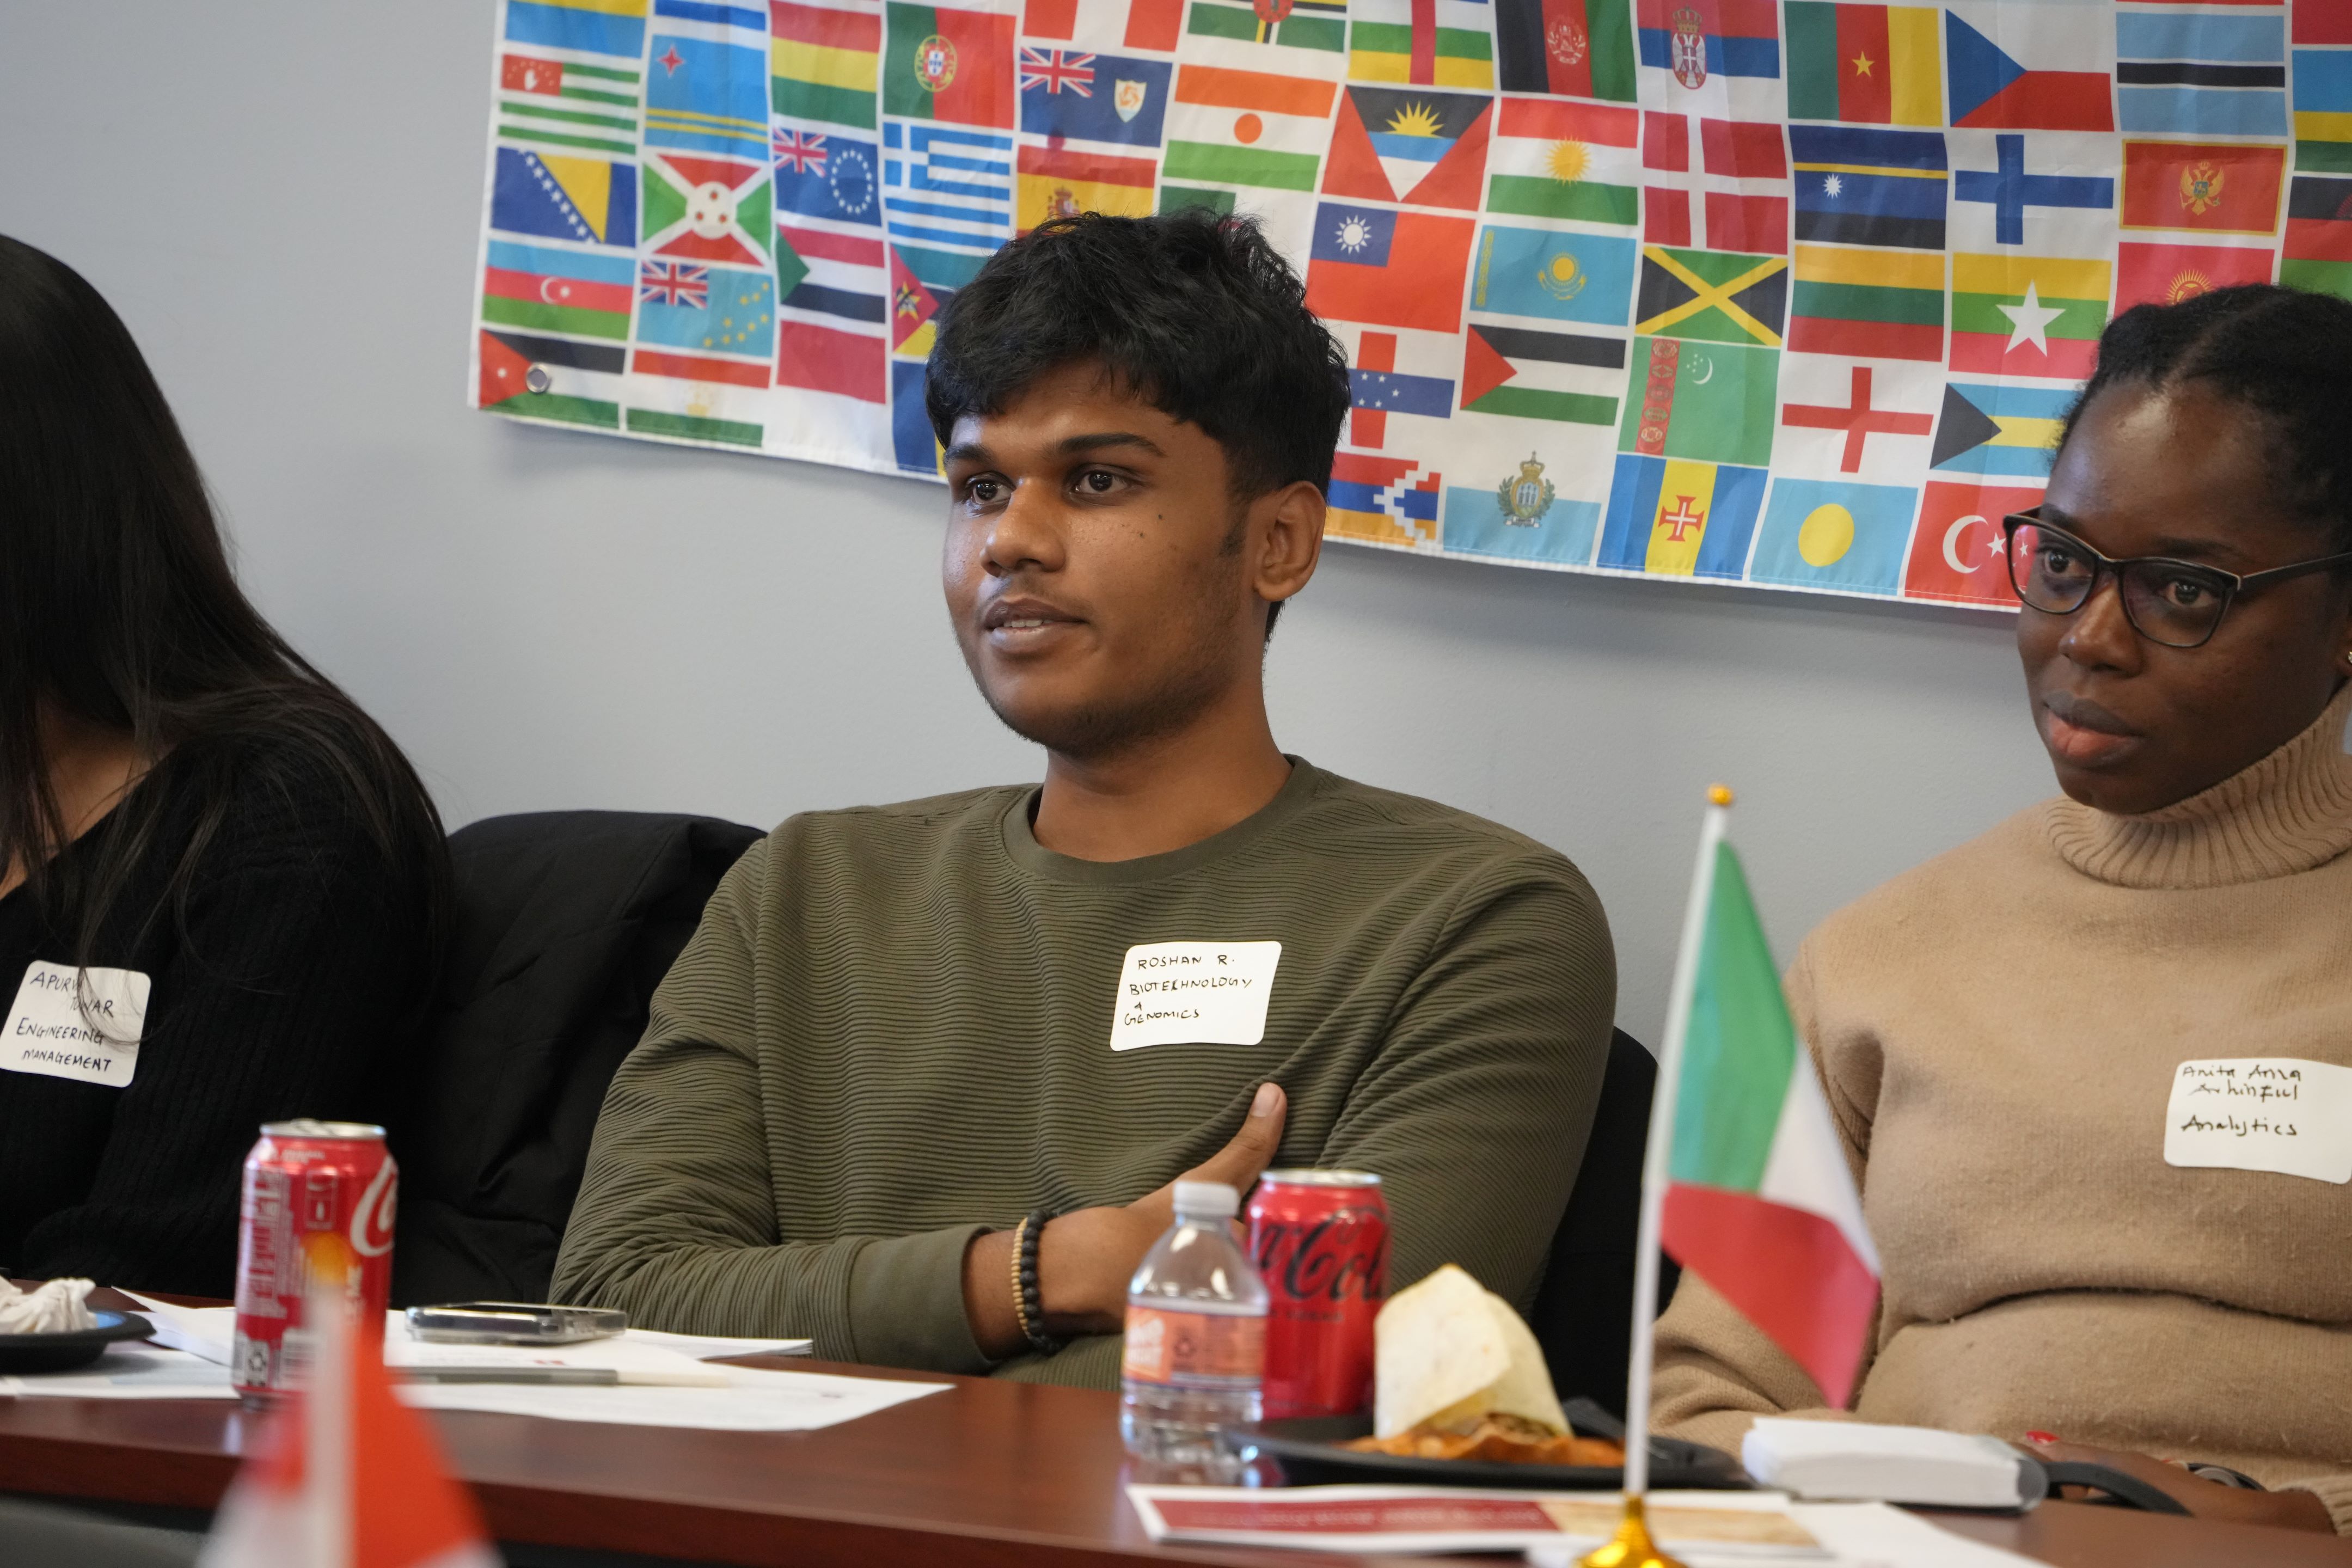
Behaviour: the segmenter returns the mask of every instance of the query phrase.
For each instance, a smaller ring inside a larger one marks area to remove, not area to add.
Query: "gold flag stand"
[[[1625,1498],[1625,1515],[1614,1538],[1582,1559],[1580,1568],[1685,1568],[1679,1561],[1667,1556],[1656,1546],[1646,1527],[1644,1498],[1631,1494]]]
[[[1624,1515],[1615,1537],[1582,1559],[1580,1568],[1685,1568],[1664,1553],[1650,1534],[1645,1513],[1650,1457],[1649,1423],[1653,1358],[1652,1321],[1656,1299],[1661,1219],[1680,1072],[1716,861],[1734,797],[1731,790],[1718,784],[1708,790],[1693,881],[1680,939],[1644,1154],[1630,1346],[1624,1473]]]

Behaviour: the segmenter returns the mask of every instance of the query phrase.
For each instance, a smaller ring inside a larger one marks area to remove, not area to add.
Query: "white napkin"
[[[52,1279],[27,1294],[5,1279],[0,1277],[0,1333],[16,1334],[79,1331],[98,1328],[98,1321],[86,1302],[95,1285],[88,1279]]]

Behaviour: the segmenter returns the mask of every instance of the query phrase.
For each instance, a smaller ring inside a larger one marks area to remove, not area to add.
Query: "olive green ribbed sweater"
[[[1393,1225],[1392,1287],[1454,1260],[1523,1308],[1532,1298],[1588,1133],[1613,1015],[1613,954],[1599,900],[1565,858],[1517,834],[1436,804],[1357,784],[1299,762],[1274,802],[1244,823],[1179,852],[1108,864],[1046,851],[1030,833],[1034,788],[1009,787],[790,819],[733,868],[655,999],[648,1033],[611,1086],[554,1279],[556,1298],[626,1309],[645,1326],[719,1334],[810,1336],[828,1358],[1112,1386],[1118,1374],[1115,1336],[992,1368],[972,1340],[961,1300],[961,1258],[970,1238],[1030,1211],[1131,1203],[1214,1152],[1236,1132],[1256,1084],[1278,1080],[1290,1099],[1280,1163],[1366,1168],[1383,1176]],[[1108,1048],[1115,983],[1130,945],[1184,940],[1282,943],[1263,1043]]]

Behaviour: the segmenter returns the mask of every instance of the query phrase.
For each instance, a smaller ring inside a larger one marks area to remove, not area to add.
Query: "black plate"
[[[0,1374],[27,1374],[69,1371],[96,1362],[110,1342],[145,1338],[152,1331],[146,1319],[130,1313],[93,1309],[99,1326],[89,1330],[65,1332],[0,1334]]]
[[[1431,1485],[1539,1489],[1617,1489],[1624,1484],[1621,1467],[1572,1467],[1408,1458],[1347,1450],[1338,1445],[1371,1433],[1371,1416],[1355,1415],[1267,1420],[1253,1438],[1228,1437],[1228,1443],[1249,1443],[1281,1463],[1286,1485],[1351,1484]],[[1652,1439],[1650,1484],[1658,1489],[1745,1489],[1750,1483],[1729,1454],[1685,1441],[1658,1436]],[[1566,1412],[1578,1433],[1622,1441],[1622,1424],[1586,1399],[1570,1402]]]

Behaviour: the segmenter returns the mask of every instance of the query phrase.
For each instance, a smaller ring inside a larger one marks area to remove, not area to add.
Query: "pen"
[[[547,1385],[616,1385],[621,1382],[618,1373],[611,1368],[582,1367],[454,1367],[405,1369],[405,1374],[417,1381],[448,1384],[505,1384]]]

